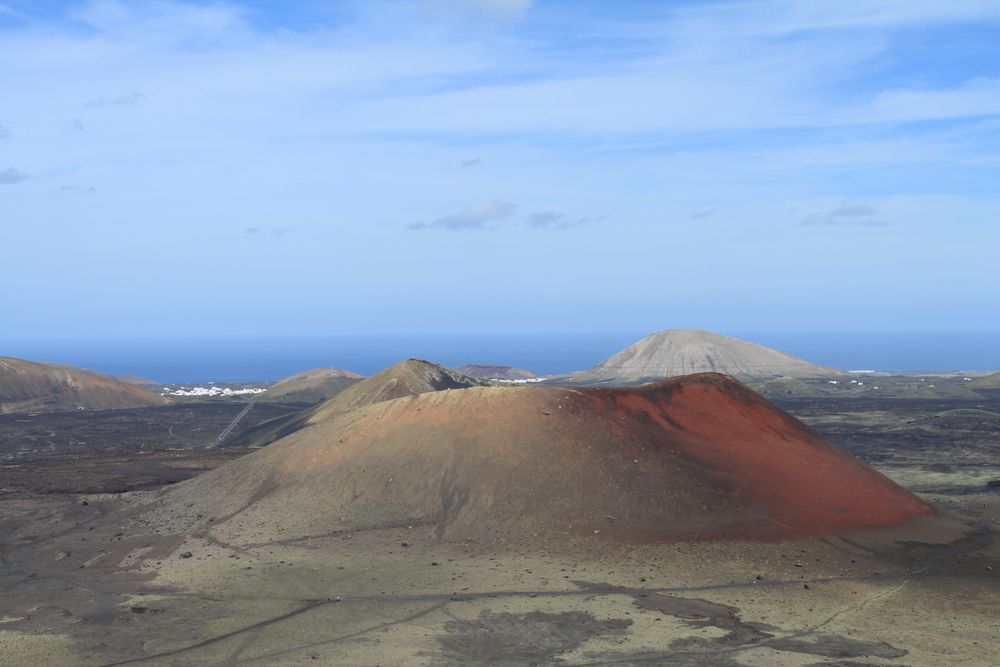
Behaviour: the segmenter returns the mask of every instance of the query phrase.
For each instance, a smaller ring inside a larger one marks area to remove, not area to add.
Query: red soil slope
[[[930,506],[779,409],[758,394],[722,375],[701,374],[645,386],[637,391],[596,390],[589,393],[594,401],[631,422],[652,420],[654,432],[659,429],[682,459],[711,472],[728,488],[732,505],[750,508],[743,511],[767,522],[751,532],[765,534],[818,534],[849,527],[889,525],[913,516],[931,513]]]
[[[363,407],[296,433],[246,457],[172,488],[156,501],[161,520],[188,526],[213,518],[213,530],[233,541],[260,542],[390,526],[434,525],[439,539],[495,543],[552,543],[573,536],[598,534],[618,540],[772,539],[888,525],[933,511],[928,505],[732,379],[716,374],[699,374],[631,389],[503,388],[480,387],[424,394]]]

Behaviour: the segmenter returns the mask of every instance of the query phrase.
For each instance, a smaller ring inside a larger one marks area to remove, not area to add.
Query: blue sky
[[[721,2],[518,0],[438,0],[339,2],[51,2],[0,0],[0,322],[6,337],[460,332],[643,331],[683,326],[729,331],[1000,330],[1000,1],[796,0]]]

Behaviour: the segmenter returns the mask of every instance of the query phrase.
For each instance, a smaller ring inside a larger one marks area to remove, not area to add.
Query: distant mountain
[[[454,370],[469,376],[487,379],[510,380],[525,380],[538,378],[538,375],[531,371],[507,366],[497,365],[466,364]]]
[[[314,406],[292,414],[263,422],[222,445],[228,447],[261,447],[303,428],[323,422],[359,407],[403,397],[437,391],[487,385],[487,381],[462,374],[424,360],[410,359],[396,364],[352,385],[335,396]]]
[[[331,398],[351,386],[362,380],[363,376],[347,371],[331,368],[320,368],[301,372],[279,381],[258,397],[260,401],[316,403]]]
[[[978,388],[995,388],[1000,389],[1000,372],[985,376],[971,382],[971,386]]]
[[[102,374],[67,366],[33,362],[7,357],[0,357],[0,413],[58,411],[81,409],[102,409],[139,407],[165,405],[168,400],[145,389]]]
[[[581,383],[636,383],[704,372],[718,372],[742,379],[754,379],[774,377],[806,378],[839,375],[841,371],[813,364],[762,345],[705,331],[676,329],[658,332],[646,337],[621,351],[589,370],[572,374],[566,379]]]

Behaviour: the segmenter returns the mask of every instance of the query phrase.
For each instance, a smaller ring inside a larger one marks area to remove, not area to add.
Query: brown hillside
[[[262,401],[314,403],[329,399],[363,379],[363,376],[347,371],[331,368],[321,368],[301,372],[279,381],[257,398]]]
[[[454,369],[466,375],[486,379],[511,380],[526,380],[538,378],[537,374],[528,370],[506,366],[498,365],[468,364]]]
[[[632,389],[577,389],[546,387],[476,388],[422,394],[362,407],[303,430],[235,462],[171,488],[156,503],[155,520],[170,522],[173,530],[187,530],[213,516],[212,530],[231,542],[264,542],[390,526],[432,525],[441,541],[552,544],[574,537],[599,535],[620,540],[772,539],[886,525],[933,511],[923,502],[731,378],[704,373]]]
[[[134,385],[100,374],[67,366],[33,362],[7,357],[0,357],[0,413],[55,411],[82,409],[103,409],[140,407],[168,404],[167,399]]]
[[[355,383],[328,400],[293,414],[264,422],[225,443],[226,447],[261,447],[306,427],[317,424],[359,407],[407,396],[436,391],[484,385],[485,381],[467,376],[424,360],[409,359],[394,365],[370,377]]]

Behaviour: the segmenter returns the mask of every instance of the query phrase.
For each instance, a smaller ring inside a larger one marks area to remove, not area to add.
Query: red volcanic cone
[[[431,525],[444,541],[555,543],[570,536],[598,534],[620,540],[772,538],[822,534],[851,528],[884,526],[933,511],[928,505],[734,380],[718,374],[700,374],[630,389],[506,388],[478,387],[424,394],[362,407],[298,432],[244,458],[172,488],[157,502],[170,516],[196,523],[199,513],[224,518],[212,526],[229,540],[255,542],[406,525]]]

